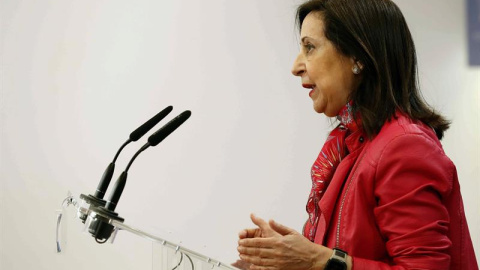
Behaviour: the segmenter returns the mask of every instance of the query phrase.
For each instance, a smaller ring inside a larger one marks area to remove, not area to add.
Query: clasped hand
[[[311,242],[302,235],[294,230],[278,223],[272,220],[268,222],[252,214],[251,219],[258,228],[247,229],[243,230],[239,233],[238,249],[240,260],[232,265],[241,269],[262,270],[289,270],[324,269],[326,262],[331,255],[333,251],[325,247]]]

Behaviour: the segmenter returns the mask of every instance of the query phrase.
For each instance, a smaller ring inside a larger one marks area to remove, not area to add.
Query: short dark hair
[[[404,18],[399,8],[391,0],[310,0],[299,6],[297,10],[297,23],[300,29],[305,18],[310,12],[319,11],[324,23],[324,32],[327,39],[331,41],[338,51],[347,56],[352,57],[363,65],[362,80],[358,88],[352,92],[350,97],[354,102],[354,110],[360,113],[362,125],[369,138],[373,138],[378,133],[385,122],[391,120],[397,110],[401,111],[413,119],[419,120],[434,129],[438,138],[442,138],[445,130],[449,128],[450,122],[438,113],[426,103],[421,94],[418,85],[416,52],[411,34]]]

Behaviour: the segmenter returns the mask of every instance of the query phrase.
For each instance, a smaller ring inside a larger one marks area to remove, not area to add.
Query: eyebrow
[[[308,36],[305,36],[301,38],[301,42],[304,43],[305,43],[305,40],[308,39],[312,39],[312,38]]]

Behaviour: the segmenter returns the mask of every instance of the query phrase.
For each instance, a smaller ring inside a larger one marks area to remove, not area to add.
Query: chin
[[[332,115],[331,110],[328,110],[328,107],[320,100],[314,100],[313,107],[314,111],[320,114],[323,114],[327,116],[328,117],[333,117],[337,115]]]
[[[325,116],[330,117],[336,117],[338,115],[338,111],[333,113],[329,111],[323,111],[325,110],[319,111],[316,110],[317,112],[321,114],[323,113]]]
[[[315,112],[320,114],[324,113],[323,110],[320,110],[314,107],[315,108],[313,108]]]
[[[331,112],[325,110],[325,108],[319,108],[315,106],[314,107],[313,109],[316,110],[314,111],[320,114],[323,114],[328,117],[332,117],[336,116],[336,114],[334,115],[331,114]]]

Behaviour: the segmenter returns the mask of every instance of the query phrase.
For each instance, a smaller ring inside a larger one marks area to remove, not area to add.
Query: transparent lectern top
[[[151,241],[152,245],[152,270],[195,270],[226,269],[234,270],[239,269],[206,256],[159,237],[130,226],[123,223],[123,219],[118,219],[107,216],[99,209],[93,206],[84,200],[76,198],[69,193],[68,197],[64,200],[62,205],[64,209],[71,205],[75,206],[76,212],[76,217],[80,220],[85,223],[84,230],[90,232],[94,231],[93,227],[100,222],[112,229],[112,233],[103,242],[108,241],[113,243],[119,231],[126,231]],[[57,254],[62,252],[60,229],[62,217],[62,213],[57,213],[57,231],[56,240]],[[101,242],[97,238],[97,242]]]

